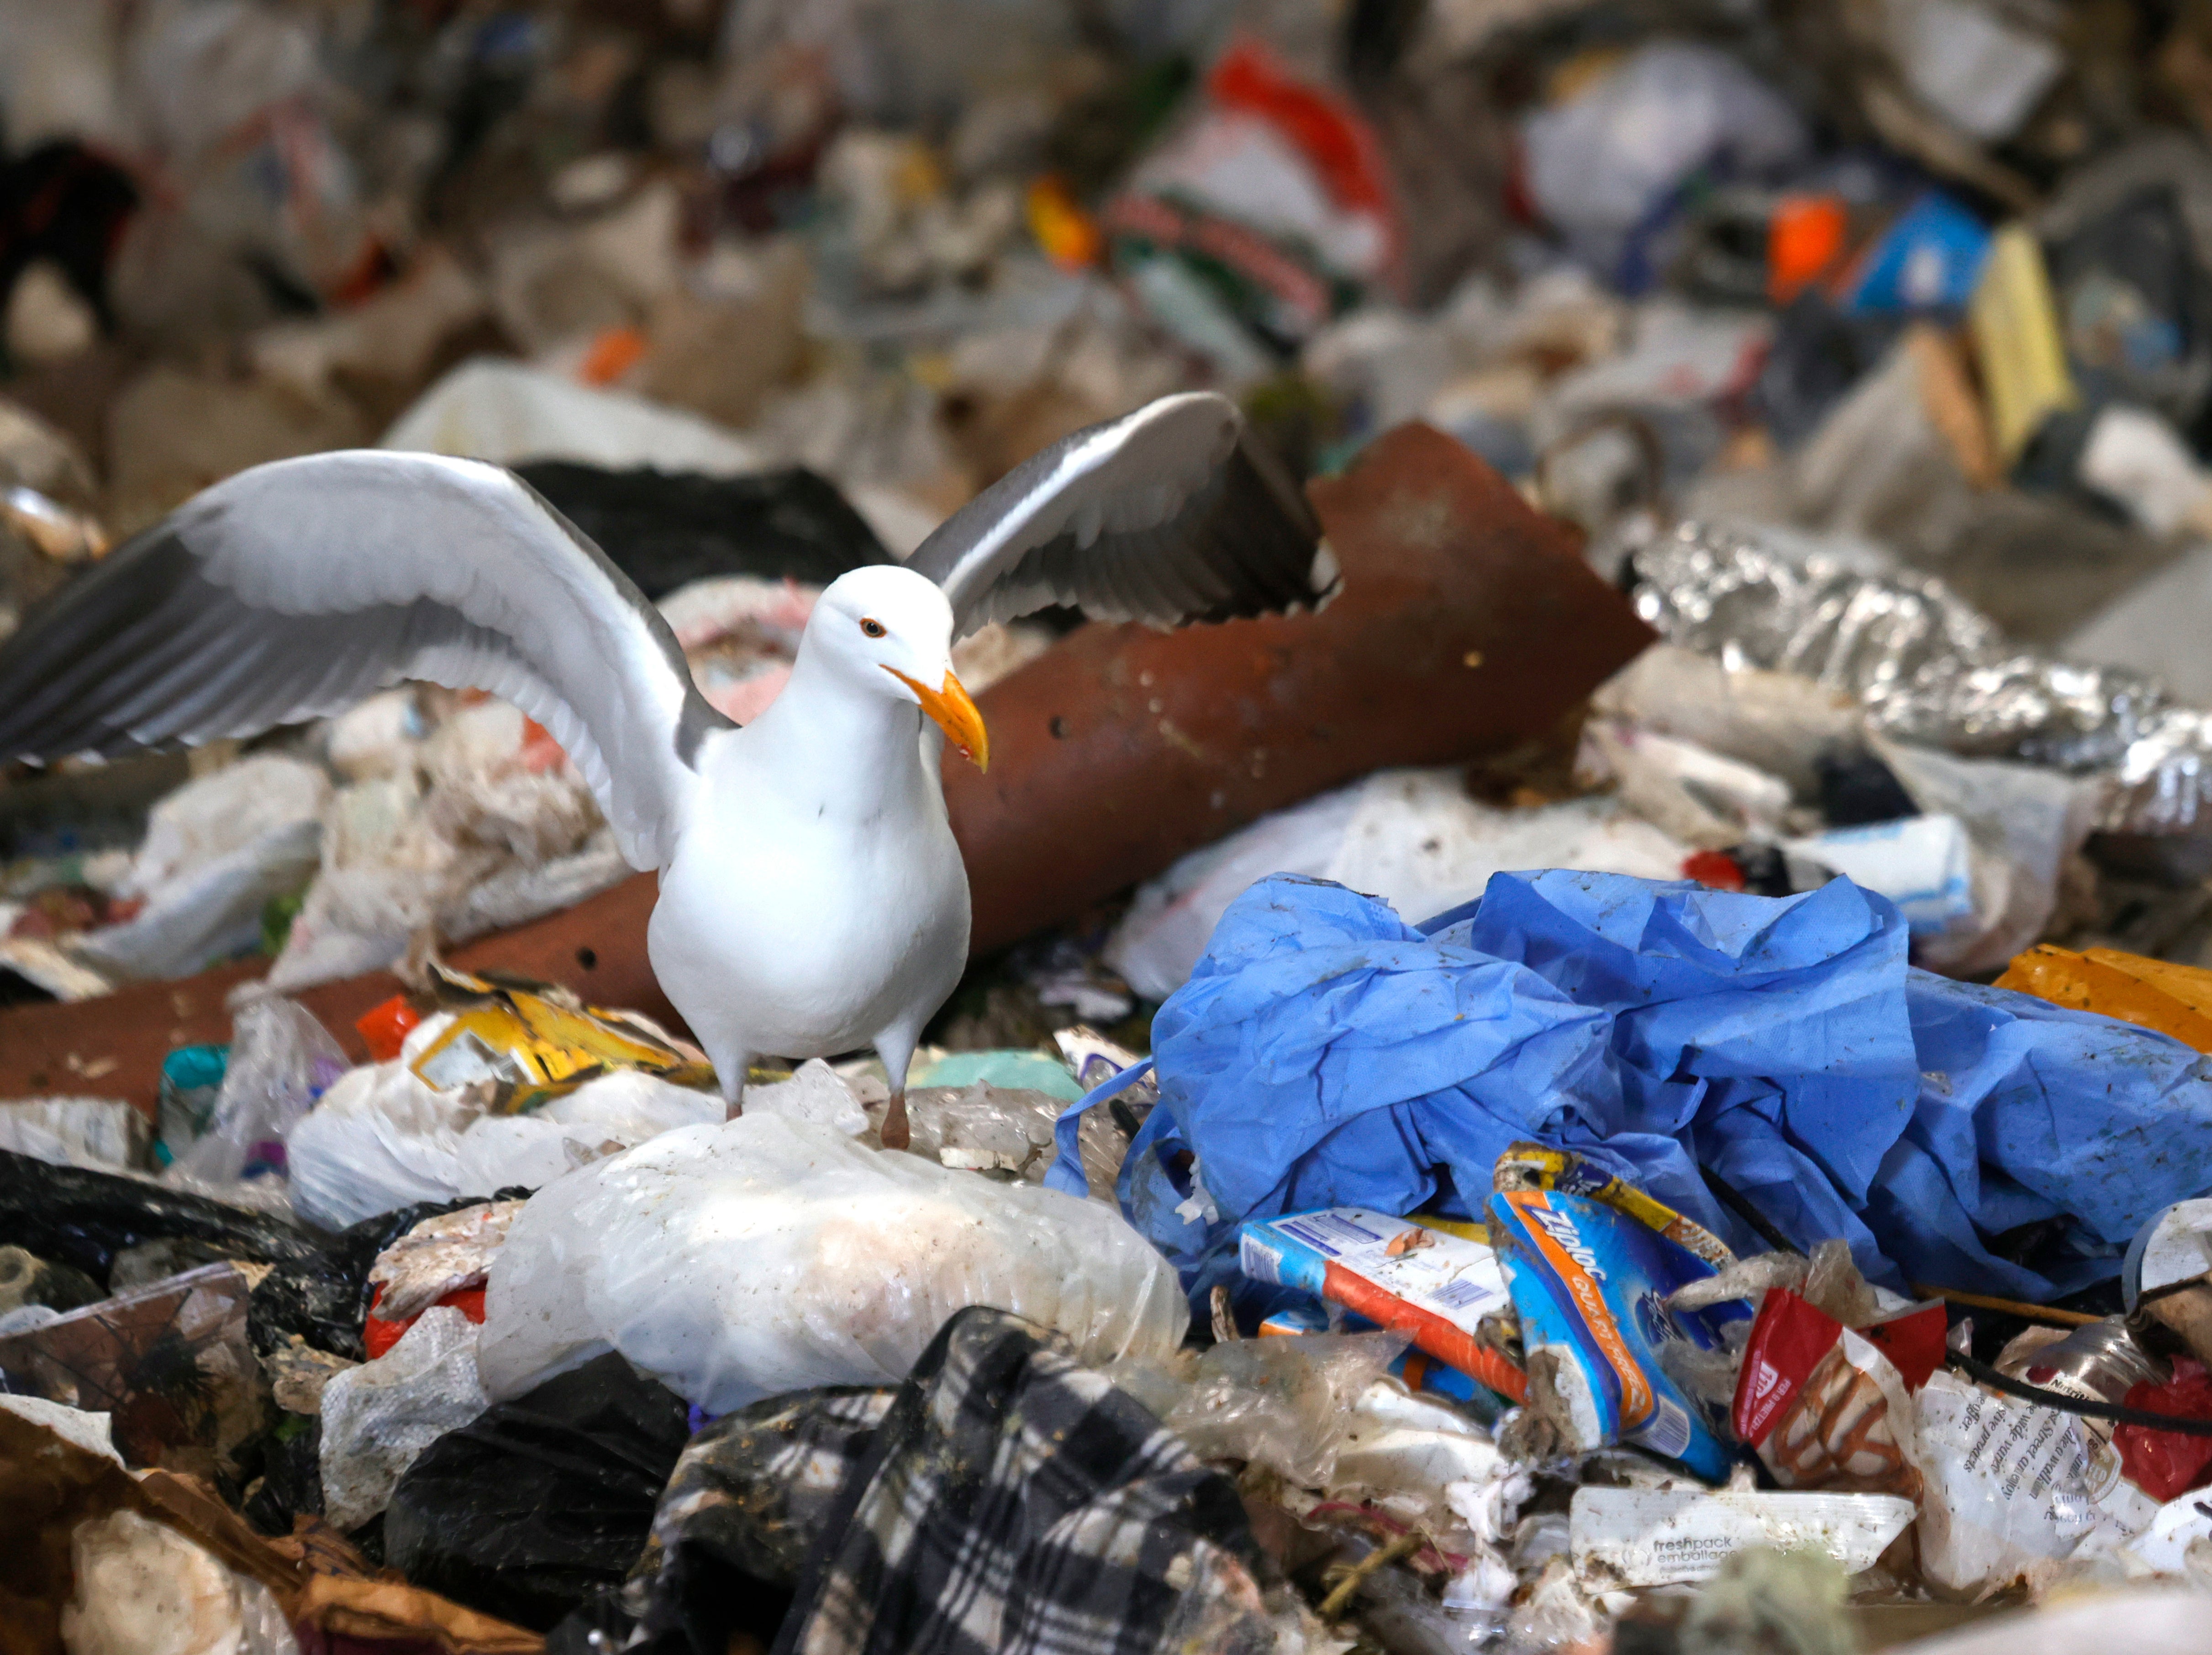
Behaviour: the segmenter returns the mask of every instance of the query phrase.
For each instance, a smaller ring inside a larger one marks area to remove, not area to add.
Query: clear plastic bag
[[[726,1112],[722,1099],[636,1071],[617,1071],[522,1116],[482,1117],[460,1135],[454,1195],[490,1194],[508,1186],[538,1189],[574,1168],[681,1127],[720,1122]]]
[[[827,1125],[750,1111],[737,1121],[675,1130],[544,1189],[515,1221],[490,1271],[481,1356],[487,1390],[506,1400],[611,1348],[696,1404],[722,1414],[767,1396],[814,1385],[897,1383],[952,1311],[974,1304],[994,1305],[1062,1333],[1081,1361],[1166,1357],[1180,1342],[1188,1314],[1173,1272],[1119,1216],[1099,1204],[951,1171],[914,1156],[872,1151]]]
[[[911,1150],[951,1168],[1018,1177],[1026,1183],[1042,1185],[1054,1159],[1054,1131],[1065,1102],[1049,1094],[1028,1088],[997,1086],[981,1081],[966,1087],[924,1087],[908,1095]]]
[[[251,1002],[238,1011],[223,1080],[205,1131],[187,1148],[183,1148],[164,1177],[171,1187],[210,1190],[270,1173],[283,1175],[287,1168],[286,1135],[347,1070],[349,1062],[335,1040],[303,1006],[272,996]]]
[[[1362,1421],[1355,1410],[1364,1394],[1407,1344],[1403,1333],[1380,1332],[1351,1336],[1326,1334],[1224,1341],[1196,1357],[1170,1361],[1121,1363],[1109,1370],[1109,1377],[1159,1415],[1205,1460],[1231,1458],[1263,1464],[1303,1488],[1330,1488],[1340,1453],[1360,1439],[1363,1422],[1373,1435],[1374,1421]]]
[[[1660,198],[1697,167],[1723,159],[1747,172],[1788,164],[1804,147],[1805,131],[1786,102],[1729,55],[1704,45],[1662,40],[1647,44],[1573,99],[1537,109],[1523,125],[1529,188],[1540,211],[1601,258],[1615,250]]]
[[[282,754],[260,754],[190,782],[157,804],[118,894],[144,899],[134,918],[85,934],[78,945],[87,961],[113,977],[143,979],[185,975],[257,945],[266,903],[305,889],[316,871],[322,816],[331,792],[319,767]]]
[[[242,1266],[223,1261],[51,1317],[0,1338],[0,1365],[11,1389],[110,1417],[117,1449],[133,1467],[191,1467],[227,1478],[239,1474],[269,1424],[264,1384],[250,1342],[250,1278]]]
[[[393,774],[342,789],[328,813],[320,867],[270,977],[287,989],[389,964],[423,931],[453,943],[574,904],[629,874],[580,773],[512,703],[488,700],[462,709],[407,749]]]
[[[295,1124],[287,1139],[294,1208],[301,1218],[325,1230],[338,1231],[382,1213],[417,1202],[440,1202],[453,1197],[459,1135],[478,1111],[459,1097],[435,1092],[409,1071],[403,1062],[359,1067],[341,1077],[312,1112]]]

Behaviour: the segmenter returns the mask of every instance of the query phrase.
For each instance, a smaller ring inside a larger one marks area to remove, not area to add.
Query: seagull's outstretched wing
[[[702,737],[729,724],[700,697],[667,624],[598,547],[509,472],[489,465],[418,453],[355,450],[255,466],[204,491],[69,585],[0,648],[0,760],[114,754],[132,747],[189,745],[337,711],[380,687],[410,678],[503,696],[546,727],[580,767],[634,866],[654,868],[673,853]]]
[[[1321,531],[1303,495],[1249,436],[1236,405],[1212,392],[1166,396],[1127,416],[1077,432],[1018,466],[943,524],[913,554],[905,565],[939,582],[954,608],[957,636],[1055,604],[1076,605],[1095,618],[1173,625],[1193,620],[1219,620],[1318,602],[1334,582],[1333,563],[1316,557]]]

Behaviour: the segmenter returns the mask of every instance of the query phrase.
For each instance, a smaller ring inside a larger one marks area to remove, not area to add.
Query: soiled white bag
[[[70,1536],[76,1592],[62,1611],[60,1631],[65,1655],[297,1655],[297,1640],[267,1585],[231,1570],[215,1555],[187,1536],[127,1509],[79,1524]]]
[[[998,1306],[1063,1332],[1085,1363],[1168,1356],[1182,1337],[1188,1311],[1173,1271],[1115,1211],[1050,1190],[994,1182],[908,1155],[870,1150],[828,1125],[751,1111],[733,1123],[684,1129],[564,1177],[529,1202],[491,1266],[478,1362],[492,1398],[507,1400],[611,1348],[696,1404],[721,1414],[769,1395],[818,1385],[898,1383],[951,1312],[975,1303]]]

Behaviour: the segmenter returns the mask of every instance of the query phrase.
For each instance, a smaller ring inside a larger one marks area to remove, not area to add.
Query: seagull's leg
[[[741,1117],[743,1095],[747,1074],[753,1055],[746,1050],[718,1053],[713,1059],[726,1107],[726,1120],[734,1120]]]
[[[918,1027],[888,1031],[878,1036],[875,1043],[878,1055],[884,1065],[890,1086],[890,1098],[878,1138],[884,1149],[905,1151],[911,1144],[905,1099],[908,1071],[921,1032]]]

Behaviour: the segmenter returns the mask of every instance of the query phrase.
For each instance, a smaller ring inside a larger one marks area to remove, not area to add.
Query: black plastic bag
[[[738,575],[825,585],[854,567],[893,562],[871,528],[832,484],[811,471],[799,467],[732,478],[641,470],[616,471],[564,461],[542,461],[516,466],[514,471],[588,536],[653,600],[697,578]]]
[[[263,1263],[307,1263],[319,1257],[319,1249],[304,1232],[279,1220],[142,1180],[73,1167],[57,1166],[15,1152],[0,1151],[0,1244],[15,1244],[50,1262],[67,1265],[106,1285],[117,1252],[148,1241],[182,1237],[207,1244],[227,1256]]]
[[[544,1631],[600,1590],[620,1584],[644,1548],[656,1507],[690,1434],[688,1405],[665,1387],[636,1373],[620,1354],[609,1354],[486,1413],[430,1445],[401,1478],[384,1516],[386,1558],[414,1584],[518,1624]]]
[[[710,1424],[694,1437],[669,1479],[645,1567],[683,1570],[683,1554],[690,1553],[696,1575],[708,1560],[784,1589],[793,1587],[821,1535],[845,1474],[861,1456],[898,1392],[886,1388],[826,1387],[764,1401]]]
[[[1781,313],[1775,338],[1754,390],[1754,399],[1773,437],[1785,450],[1795,447],[1820,428],[1829,413],[1875,365],[1904,328],[1906,319],[1896,314],[1854,313],[1840,310],[1816,290],[1807,292]]]
[[[261,1476],[245,1498],[242,1512],[263,1533],[281,1537],[292,1535],[296,1516],[321,1516],[324,1510],[319,1464],[320,1420],[314,1416],[288,1414],[261,1442]]]
[[[549,1635],[548,1655],[594,1655],[604,1647],[623,1647],[634,1631],[653,1655],[721,1655],[742,1634],[765,1646],[785,1620],[805,1559],[823,1537],[830,1510],[897,1393],[890,1389],[829,1387],[763,1401],[710,1424],[693,1436],[669,1477],[629,1592],[608,1588],[586,1602]],[[614,1634],[602,1646],[590,1643],[592,1634]]]

